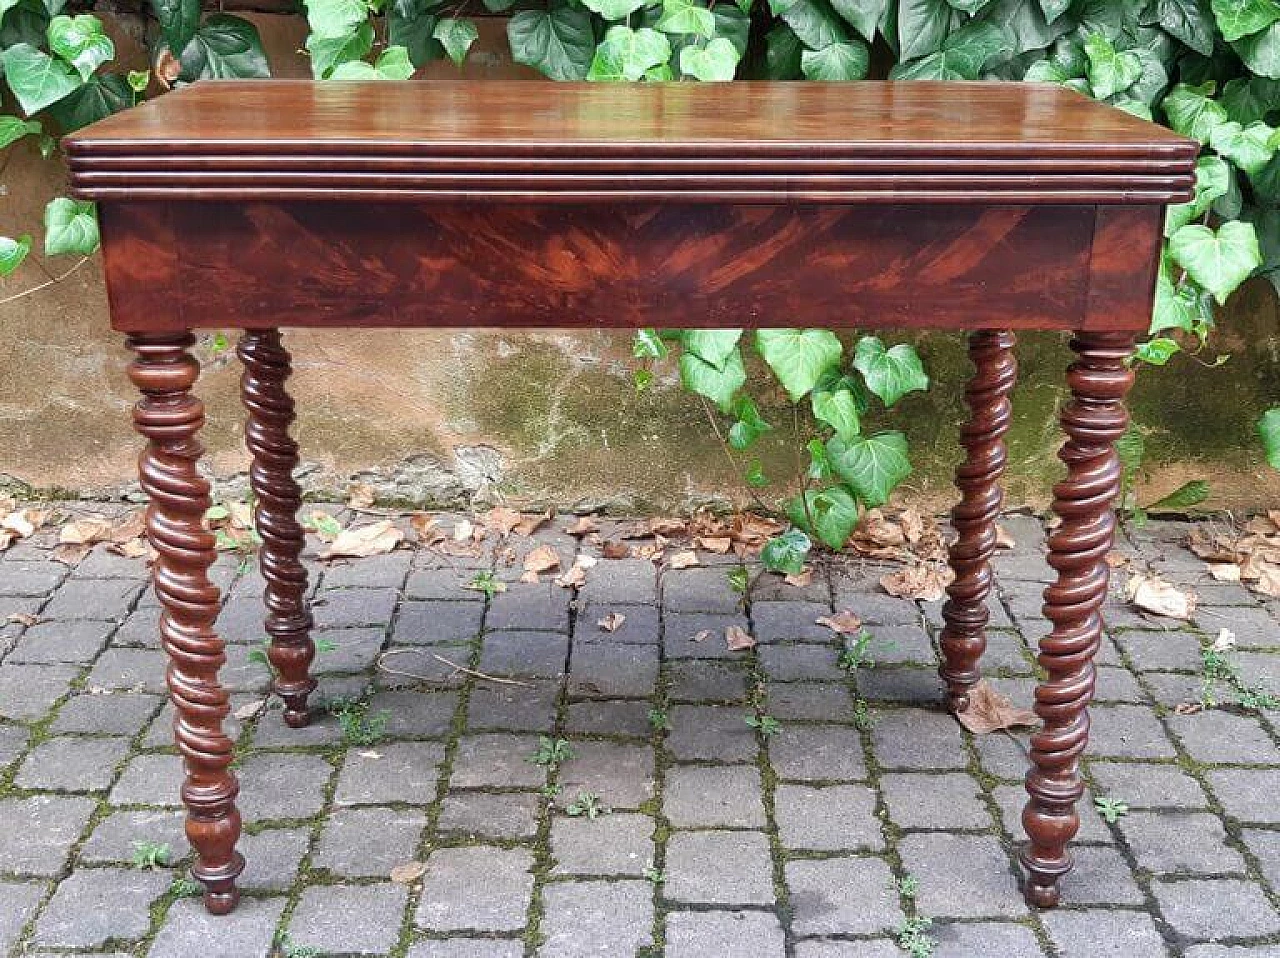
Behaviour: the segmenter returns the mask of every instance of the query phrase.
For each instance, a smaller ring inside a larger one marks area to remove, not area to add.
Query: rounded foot
[[[1060,899],[1060,892],[1056,881],[1044,884],[1030,877],[1027,882],[1024,895],[1028,904],[1037,909],[1050,909],[1057,906]]]
[[[235,909],[239,901],[240,895],[238,888],[233,885],[226,889],[215,891],[207,889],[203,897],[206,910],[211,914],[220,916],[229,914]]]
[[[310,723],[310,715],[305,706],[300,709],[287,705],[284,714],[284,721],[290,728],[299,729],[307,727]]]
[[[956,715],[965,711],[969,708],[970,702],[968,691],[963,692],[948,692],[947,697],[947,709],[951,714]]]

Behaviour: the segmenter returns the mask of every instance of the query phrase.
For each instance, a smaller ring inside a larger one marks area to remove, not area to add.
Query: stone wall
[[[349,341],[338,334],[302,331],[288,336],[297,361],[295,387],[302,411],[299,429],[311,490],[340,492],[356,474],[392,498],[439,505],[475,495],[568,506],[602,505],[619,510],[665,510],[742,497],[742,490],[699,405],[676,389],[671,369],[642,397],[631,388],[628,335],[604,331],[474,332],[377,332]],[[66,272],[75,261],[33,255],[0,289],[0,476],[36,489],[109,496],[129,487],[138,444],[127,419],[133,395],[124,375],[125,352],[108,327],[103,279],[97,257],[31,295],[10,298]],[[1280,506],[1280,477],[1263,465],[1251,425],[1261,410],[1280,399],[1280,310],[1270,285],[1256,281],[1240,293],[1212,350],[1231,353],[1228,364],[1215,370],[1184,357],[1167,369],[1142,371],[1132,408],[1147,433],[1152,467],[1142,486],[1143,498],[1156,498],[1191,478],[1210,478],[1217,507]],[[903,402],[892,420],[910,435],[918,469],[903,494],[931,507],[949,501],[949,473],[958,453],[954,435],[967,365],[962,342],[952,335],[916,339],[936,386]],[[1026,335],[1019,348],[1024,375],[1015,397],[1017,419],[1011,439],[1010,504],[1042,507],[1057,471],[1055,413],[1067,351],[1059,335]],[[64,171],[23,143],[12,149],[0,177],[0,233],[34,232],[48,197],[64,190]],[[214,355],[207,341],[200,349],[208,367],[200,389],[210,408],[205,436],[217,476],[234,477],[244,469],[235,363],[231,354]],[[307,76],[307,61],[299,54],[305,26],[297,17],[256,14],[276,75]],[[466,72],[478,76],[530,76],[506,58],[502,21],[488,20]],[[763,449],[766,472],[780,480],[795,473],[789,413],[771,417],[780,426]],[[115,20],[112,26],[124,60],[144,64],[139,21]],[[681,316],[655,317],[655,325],[680,326]],[[456,70],[441,62],[427,74],[446,77]]]

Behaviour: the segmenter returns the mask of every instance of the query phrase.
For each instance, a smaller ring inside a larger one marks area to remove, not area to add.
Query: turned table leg
[[[961,442],[966,451],[965,461],[957,468],[955,482],[962,495],[951,515],[957,538],[950,550],[950,564],[955,573],[942,614],[945,623],[940,639],[942,662],[939,671],[947,686],[949,710],[959,713],[968,707],[970,690],[980,681],[980,659],[986,647],[985,630],[989,620],[987,601],[993,581],[989,562],[996,548],[996,521],[1003,499],[1001,480],[1007,458],[1004,440],[1013,414],[1009,396],[1016,382],[1017,366],[1013,351],[1015,336],[1008,330],[979,330],[970,334],[969,353],[976,370],[966,389],[966,400],[972,415],[961,431]]]
[[[273,689],[285,703],[284,719],[289,726],[300,729],[309,723],[308,697],[318,684],[309,671],[316,651],[310,634],[313,622],[306,600],[307,571],[299,559],[306,540],[297,516],[301,503],[301,490],[293,475],[299,460],[299,447],[288,431],[295,418],[294,404],[285,387],[291,371],[291,356],[282,343],[279,329],[245,330],[237,347],[243,365],[242,396],[247,412],[246,443],[252,456],[250,482],[256,498],[255,523],[261,540],[260,567],[265,582],[264,599],[267,610],[265,628],[271,639],[268,657],[275,671]]]
[[[1052,631],[1040,641],[1039,661],[1048,676],[1036,690],[1035,710],[1045,725],[1031,737],[1031,768],[1025,780],[1030,799],[1022,815],[1029,842],[1021,856],[1028,873],[1025,895],[1031,905],[1051,908],[1059,902],[1059,879],[1073,867],[1067,844],[1080,827],[1075,804],[1084,792],[1078,762],[1087,745],[1089,726],[1087,707],[1096,685],[1093,659],[1099,647],[1102,630],[1101,608],[1107,593],[1109,573],[1106,557],[1113,544],[1115,521],[1113,507],[1122,472],[1115,444],[1125,431],[1128,419],[1123,400],[1135,377],[1127,362],[1135,338],[1129,333],[1080,332],[1070,343],[1078,358],[1067,372],[1071,398],[1060,414],[1067,440],[1059,455],[1068,468],[1067,477],[1054,488],[1054,511],[1063,521],[1049,538],[1049,562],[1058,576],[1045,592],[1044,615],[1052,622]]]
[[[203,516],[211,504],[209,483],[196,470],[203,449],[196,435],[203,422],[203,404],[190,392],[199,374],[199,364],[188,352],[195,340],[190,334],[130,335],[128,345],[136,353],[128,374],[143,396],[133,411],[136,429],[150,441],[138,462],[142,487],[149,497],[145,524],[156,555],[152,578],[161,605],[160,634],[168,658],[167,683],[176,711],[175,740],[184,760],[185,778],[181,794],[187,809],[186,834],[197,855],[191,874],[205,886],[204,902],[211,913],[226,914],[239,901],[235,881],[245,863],[235,847],[242,825],[235,803],[239,788],[232,771],[233,744],[222,728],[229,711],[229,692],[219,683],[218,671],[225,662],[224,645],[213,629],[219,606],[219,591],[207,574],[216,557],[214,535],[204,527]]]

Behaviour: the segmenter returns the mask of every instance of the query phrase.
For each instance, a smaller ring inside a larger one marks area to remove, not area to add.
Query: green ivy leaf
[[[1280,406],[1269,409],[1259,420],[1257,427],[1264,449],[1267,460],[1272,468],[1280,470]]]
[[[926,79],[941,80],[977,80],[986,64],[999,54],[1009,49],[1008,38],[995,24],[982,21],[975,21],[965,25],[947,37],[941,50],[911,62],[897,64],[890,72],[891,79],[912,80]]]
[[[77,73],[67,64],[24,42],[10,46],[0,53],[0,62],[3,66],[5,80],[25,113],[29,116],[66,97],[81,86],[82,81]]]
[[[443,18],[436,22],[433,31],[433,38],[440,41],[447,55],[456,65],[461,66],[470,48],[478,37],[478,31],[473,21],[465,18]]]
[[[734,396],[747,380],[740,350],[735,347],[720,366],[710,364],[691,352],[683,352],[679,360],[681,379],[686,388],[715,402],[722,412],[728,413],[732,407]]]
[[[73,17],[62,15],[52,18],[47,31],[48,41],[52,52],[73,65],[79,73],[82,79],[87,80],[99,65],[115,57],[114,43],[105,35],[101,21],[91,14],[81,14]]]
[[[1275,154],[1277,146],[1276,129],[1261,121],[1255,122],[1246,127],[1235,121],[1229,121],[1214,128],[1211,137],[1211,146],[1247,173],[1255,174],[1268,164]]]
[[[1219,101],[1231,119],[1244,125],[1264,119],[1271,113],[1277,110],[1276,104],[1280,104],[1280,81],[1259,77],[1243,77],[1229,81],[1224,87]]]
[[[265,78],[271,76],[257,29],[250,21],[230,15],[216,14],[208,17],[180,56],[183,80],[189,82],[199,79],[222,79]]]
[[[787,505],[787,517],[797,526],[811,534],[833,550],[841,550],[858,524],[860,516],[857,500],[843,486],[832,486],[822,490],[807,490],[803,496],[794,497]]]
[[[734,45],[739,61],[746,55],[748,46],[751,24],[750,18],[740,10],[738,6],[719,2],[712,10],[715,21],[715,36],[727,39]]]
[[[1228,193],[1232,176],[1229,165],[1220,157],[1215,155],[1204,155],[1197,160],[1196,171],[1196,180],[1193,199],[1189,202],[1168,207],[1166,212],[1165,235],[1169,236],[1179,228],[1201,217],[1216,199]]]
[[[906,437],[898,431],[879,433],[869,437],[860,437],[848,442],[835,436],[827,442],[827,451],[833,469],[849,486],[851,490],[865,506],[872,508],[885,504],[894,488],[911,473]]]
[[[1275,0],[1211,0],[1211,6],[1218,25],[1225,40],[1234,41],[1263,30],[1280,20],[1280,3]]]
[[[344,63],[361,60],[371,51],[374,39],[373,25],[366,20],[361,22],[351,34],[341,37],[325,37],[313,32],[307,36],[306,49],[310,55],[312,74],[317,79],[330,79],[336,67]]]
[[[1118,52],[1110,39],[1098,32],[1085,37],[1084,50],[1089,62],[1087,75],[1095,97],[1106,99],[1126,90],[1138,80],[1142,72],[1142,63],[1132,51]]]
[[[801,57],[802,72],[809,80],[828,81],[844,81],[864,79],[869,69],[870,55],[867,46],[858,39],[848,42],[833,43],[818,51],[803,50]]]
[[[373,64],[360,60],[347,61],[335,66],[330,77],[336,80],[407,80],[413,75],[414,68],[407,49],[402,46],[392,46],[386,48]]]
[[[730,40],[723,37],[716,37],[703,47],[692,45],[684,46],[680,52],[680,66],[682,73],[704,82],[728,82],[734,79],[739,59],[738,51]]]
[[[951,8],[945,0],[899,0],[898,15],[898,33],[900,40],[899,58],[904,61],[931,54],[941,49],[953,16]]]
[[[7,236],[0,236],[0,277],[11,275],[18,268],[28,255],[32,246],[32,239],[30,235],[24,234],[15,239]]]
[[[764,568],[772,572],[786,574],[799,574],[803,569],[805,562],[812,547],[812,542],[804,532],[796,527],[768,541],[761,551],[761,561]]]
[[[508,23],[508,35],[514,61],[533,67],[553,80],[581,80],[585,78],[595,53],[594,33],[590,16],[586,11],[565,6],[552,11],[528,10],[515,14]]]
[[[854,366],[862,373],[868,388],[890,408],[906,394],[927,389],[929,381],[918,355],[911,345],[901,344],[886,350],[883,342],[876,337],[866,336],[858,342],[855,353]]]
[[[879,24],[886,14],[889,0],[832,0],[832,4],[837,13],[856,30],[861,37],[869,43],[874,42]]]
[[[1152,503],[1146,507],[1147,511],[1170,511],[1181,512],[1199,505],[1208,499],[1210,492],[1210,485],[1208,481],[1200,479],[1189,481],[1170,494]]]
[[[1205,145],[1209,144],[1214,128],[1228,121],[1227,113],[1220,104],[1211,98],[1216,88],[1212,80],[1198,86],[1178,83],[1160,103],[1174,131],[1194,138]]]
[[[836,42],[846,42],[849,38],[848,31],[840,18],[827,0],[769,0],[771,9],[775,15],[780,17],[807,48],[818,51]],[[800,53],[796,52],[796,68],[800,68]]]
[[[1207,0],[1156,0],[1151,9],[1151,16],[1142,18],[1144,23],[1157,24],[1172,36],[1203,56],[1209,56],[1213,53],[1215,31]]]
[[[0,115],[0,149],[4,149],[28,135],[41,133],[42,128],[38,121],[30,120],[24,120],[18,117],[9,115]]]
[[[72,94],[50,106],[48,110],[66,134],[134,105],[135,95],[125,78],[115,74],[100,74],[90,77],[89,81]]]
[[[1211,310],[1206,302],[1207,295],[1192,281],[1185,282],[1179,287],[1175,286],[1169,273],[1167,261],[1162,258],[1157,280],[1155,302],[1151,324],[1148,333],[1152,335],[1175,328],[1191,333],[1211,320],[1212,316]]]
[[[734,351],[742,336],[742,329],[686,329],[680,334],[681,344],[685,350],[694,353],[697,357],[714,366],[721,367]]]
[[[1137,345],[1135,352],[1135,359],[1152,365],[1163,366],[1176,354],[1181,350],[1178,343],[1170,338],[1159,337]]]
[[[1199,224],[1181,227],[1169,240],[1170,252],[1176,262],[1186,270],[1190,276],[1211,293],[1219,304],[1223,304],[1227,298],[1262,262],[1257,236],[1253,224],[1241,221],[1227,221],[1216,232]]]
[[[360,24],[367,21],[369,14],[369,8],[365,0],[303,0],[307,13],[308,22],[312,33],[326,39],[337,39],[350,36]]]
[[[801,64],[802,56],[805,46],[787,23],[781,22],[774,25],[765,36],[764,74],[767,79],[778,80],[793,80],[802,78]]]
[[[657,331],[651,328],[644,328],[636,331],[632,343],[632,353],[635,358],[660,360],[666,358],[669,354],[669,349]]]
[[[590,10],[600,15],[605,19],[614,21],[627,19],[631,14],[645,6],[645,0],[583,0],[584,5]]]
[[[435,25],[439,18],[440,0],[392,0],[386,8],[387,37],[389,44],[405,46],[415,66],[421,66],[445,56],[443,47],[434,36]]]
[[[46,234],[44,248],[47,256],[71,253],[87,255],[93,252],[99,244],[99,233],[95,207],[92,202],[75,200],[59,196],[48,203],[44,215]]]
[[[849,389],[840,389],[833,391],[814,390],[811,400],[814,417],[833,428],[837,436],[847,441],[857,438],[861,431],[861,423],[859,405],[855,395]]]
[[[1280,80],[1280,22],[1273,24],[1265,30],[1242,38],[1232,44],[1233,48],[1251,71],[1260,76]]]
[[[150,82],[150,72],[147,70],[131,70],[126,73],[126,82],[131,91],[136,94],[140,94],[144,93]]]
[[[151,9],[160,25],[164,42],[170,51],[180,51],[186,48],[199,26],[201,9],[199,0],[150,0]]]
[[[756,331],[756,348],[786,390],[792,402],[797,402],[810,392],[826,372],[839,366],[843,348],[838,338],[828,329],[761,329]]]
[[[662,14],[656,24],[657,30],[672,34],[687,34],[709,38],[715,34],[715,19],[710,9],[692,0],[662,0]]]
[[[763,419],[754,401],[743,395],[735,403],[734,410],[737,420],[730,428],[728,438],[729,445],[736,450],[743,451],[751,445],[762,435],[772,429],[771,425]]]

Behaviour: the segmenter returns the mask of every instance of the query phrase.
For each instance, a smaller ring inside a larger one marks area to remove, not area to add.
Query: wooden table
[[[1072,398],[1061,409],[1067,477],[1056,486],[1048,560],[1058,575],[1044,595],[1052,632],[1041,640],[1035,709],[1045,723],[1032,740],[1026,812],[1026,898],[1037,907],[1054,906],[1070,862],[1091,698],[1120,472],[1114,444],[1124,431],[1133,339],[1150,321],[1164,204],[1189,199],[1198,144],[1059,87],[1016,84],[745,83],[608,86],[506,82],[405,83],[202,82],[93,125],[66,140],[75,195],[98,201],[112,320],[135,354],[129,373],[142,395],[133,420],[149,442],[140,462],[155,569],[177,744],[185,760],[187,827],[208,909],[222,914],[236,906],[240,827],[226,691],[218,681],[225,650],[214,629],[220,594],[208,577],[215,541],[202,522],[211,491],[196,467],[202,453],[192,329],[240,327],[243,382],[274,685],[291,727],[307,724],[312,661],[297,465],[282,327],[424,327],[855,326],[967,330],[976,374],[968,386],[953,568],[941,642],[950,709],[962,711],[979,676],[1015,365],[1013,329],[1070,330],[1077,359],[1066,374]]]

